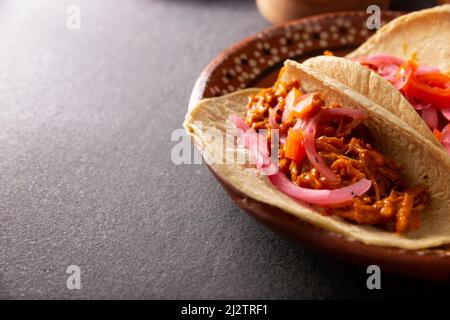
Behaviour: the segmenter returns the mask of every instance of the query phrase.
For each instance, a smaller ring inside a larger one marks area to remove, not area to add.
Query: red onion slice
[[[448,108],[441,108],[440,110],[442,114],[446,119],[450,121],[450,107]]]
[[[413,98],[408,99],[408,100],[415,110],[419,110],[422,111],[431,108],[431,104],[426,103],[418,102]]]
[[[269,155],[269,151],[267,145],[266,137],[259,134],[253,129],[250,129],[243,119],[235,114],[231,114],[230,119],[235,125],[237,129],[241,131],[241,139],[242,137],[244,147],[249,150],[256,161],[256,166],[259,170],[271,165],[271,163]]]
[[[263,166],[271,160],[266,157],[264,150],[261,147],[259,134],[255,132],[257,131],[251,130],[249,130],[245,132],[244,137],[244,146],[249,150],[256,161],[256,167],[259,169],[263,167]]]
[[[442,137],[441,142],[442,144],[450,154],[450,123],[446,125],[442,131]]]
[[[378,69],[378,74],[384,78],[386,80],[392,83],[396,81],[397,79],[397,74],[400,67],[399,66],[394,64],[392,64],[388,65],[380,66]]]
[[[244,132],[248,130],[249,128],[249,126],[247,124],[242,118],[237,115],[233,113],[233,114],[230,115],[230,120],[236,127],[237,128],[243,130]]]
[[[303,202],[321,205],[328,205],[344,203],[350,201],[355,197],[365,193],[370,189],[372,182],[366,179],[363,179],[349,186],[334,190],[324,189],[311,189],[299,187],[293,183],[282,173],[278,172],[277,174],[269,176],[271,183],[284,193]]]
[[[416,75],[420,75],[428,73],[440,72],[439,68],[427,66],[420,66],[416,69],[415,74]]]
[[[398,57],[392,55],[380,53],[380,54],[371,55],[367,56],[362,56],[355,59],[353,60],[355,60],[362,63],[368,63],[373,65],[376,66],[394,64],[400,66],[404,61],[404,60]]]
[[[300,129],[304,130],[307,123],[307,122],[304,121],[300,119],[297,119],[297,121],[293,127],[292,131],[293,130],[295,131]]]
[[[422,110],[421,113],[422,118],[428,126],[432,129],[434,129],[438,127],[438,114],[435,108],[431,107]]]
[[[370,189],[372,182],[366,179],[363,179],[349,186],[333,190],[325,189],[310,189],[297,186],[290,181],[283,173],[279,172],[275,164],[271,162],[268,153],[267,144],[259,151],[261,137],[253,130],[247,130],[244,137],[248,142],[246,146],[257,159],[257,168],[264,174],[268,175],[269,181],[282,192],[294,198],[304,202],[323,206],[344,203],[350,201],[355,197],[365,193]],[[241,126],[241,130],[245,122],[236,115],[231,115],[235,124]],[[358,117],[358,114],[353,112],[358,110],[348,109],[353,111],[345,114],[353,114]]]
[[[279,109],[279,108],[278,104],[276,107],[269,111],[269,116],[268,120],[271,127],[271,128],[275,129],[279,129],[279,126],[277,122],[276,121],[276,116]]]
[[[398,75],[393,83],[392,81],[393,86],[397,88],[398,90],[402,90],[403,88],[408,82],[413,72],[412,68],[402,68],[399,72],[401,73],[399,78]]]
[[[404,62],[404,60],[398,57],[386,54],[374,54],[376,55],[364,56],[352,59],[362,64],[368,64],[373,66],[377,68],[377,73],[392,84],[398,89],[403,85],[399,80],[397,75],[400,67]]]
[[[331,182],[337,182],[341,179],[327,166],[319,155],[316,151],[315,144],[315,139],[316,129],[317,125],[323,118],[333,116],[344,116],[351,117],[357,119],[362,119],[366,118],[365,112],[361,110],[345,108],[336,108],[334,109],[322,110],[315,116],[310,120],[306,127],[306,132],[304,138],[304,142],[307,156],[310,161],[315,168],[327,179]]]

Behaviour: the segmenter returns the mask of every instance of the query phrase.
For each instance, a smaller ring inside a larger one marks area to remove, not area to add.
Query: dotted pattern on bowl
[[[286,59],[292,59],[301,60],[302,55],[308,56],[312,53],[321,54],[326,50],[350,48],[358,46],[375,32],[367,29],[366,23],[367,15],[363,12],[346,13],[335,13],[294,21],[280,26],[276,26],[263,31],[235,46],[227,50],[209,65],[204,72],[210,75],[203,84],[203,90],[202,97],[211,97],[223,95],[246,87],[265,70],[278,66]],[[399,15],[399,13],[391,12],[386,12],[382,18],[382,26],[386,23]]]

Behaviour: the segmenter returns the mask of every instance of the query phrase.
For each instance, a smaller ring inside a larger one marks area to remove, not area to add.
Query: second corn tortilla
[[[399,117],[438,147],[444,149],[426,124],[409,103],[396,88],[380,76],[350,59],[367,55],[382,54],[388,54],[400,57],[404,59],[410,59],[413,55],[419,64],[428,66],[437,67],[444,72],[450,72],[450,5],[444,5],[403,15],[386,24],[356,50],[347,55],[347,59],[330,56],[320,56],[306,60],[304,64],[320,73],[333,78],[368,98]]]
[[[400,235],[374,227],[354,224],[337,217],[325,217],[312,210],[310,206],[300,203],[286,195],[274,187],[265,176],[259,175],[253,167],[236,164],[215,164],[222,160],[214,150],[215,146],[205,138],[204,132],[205,128],[213,128],[223,133],[230,127],[228,118],[233,112],[243,117],[248,97],[256,93],[255,89],[244,90],[216,98],[204,99],[188,112],[184,123],[184,127],[202,153],[213,162],[210,166],[219,176],[249,198],[278,208],[316,226],[336,232],[371,245],[389,246],[407,249],[418,249],[438,246],[450,243],[450,186],[447,180],[447,174],[450,169],[450,159],[435,145],[421,136],[401,120],[365,97],[333,79],[319,74],[311,69],[289,60],[285,62],[286,68],[281,80],[300,79],[300,86],[304,92],[320,91],[323,95],[327,104],[338,103],[346,107],[362,109],[366,111],[370,118],[366,123],[383,153],[406,166],[403,175],[411,184],[424,183],[428,185],[433,200],[423,214],[421,227],[416,231]],[[229,155],[242,151],[233,146],[225,150]]]
[[[398,90],[387,81],[377,74],[369,69],[364,67],[357,63],[345,58],[330,56],[318,56],[307,60],[302,64],[322,74],[333,78],[361,94],[400,118],[405,122],[438,147],[443,149],[441,145],[424,121]]]
[[[430,66],[438,67],[444,72],[450,72],[450,4],[440,6],[403,15],[395,19],[388,23],[380,29],[370,38],[357,49],[346,57],[352,58],[379,53],[391,54],[406,59],[410,58],[413,53],[419,64]]]

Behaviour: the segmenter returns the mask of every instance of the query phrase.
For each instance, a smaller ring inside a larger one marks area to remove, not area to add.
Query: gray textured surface
[[[171,132],[181,125],[193,83],[204,65],[224,48],[266,26],[255,10],[253,1],[210,1],[92,0],[12,1],[0,2],[0,298],[341,298],[421,296],[436,297],[450,294],[448,288],[384,276],[380,293],[365,290],[365,272],[309,252],[270,232],[247,216],[233,204],[203,166],[175,166],[170,162]],[[82,272],[82,290],[69,291],[66,287],[66,267],[72,264],[80,265]],[[66,30],[67,4],[79,4],[82,11],[81,31]]]

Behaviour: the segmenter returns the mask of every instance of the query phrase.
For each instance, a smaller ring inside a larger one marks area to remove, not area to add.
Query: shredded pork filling
[[[353,184],[364,178],[372,180],[372,187],[364,194],[356,197],[348,203],[324,207],[321,213],[325,215],[336,215],[359,224],[376,225],[386,229],[401,233],[418,227],[420,223],[420,214],[430,201],[430,196],[426,188],[422,186],[412,187],[400,176],[401,166],[383,155],[372,146],[372,138],[369,131],[362,121],[344,117],[325,119],[319,123],[315,137],[315,146],[317,152],[329,168],[341,179],[337,182],[330,182],[316,169],[306,157],[298,161],[286,157],[286,137],[290,129],[294,127],[299,119],[294,117],[286,123],[281,121],[286,104],[286,99],[289,92],[294,89],[300,90],[299,81],[293,81],[286,83],[277,81],[272,88],[263,89],[257,94],[249,98],[245,119],[246,123],[254,130],[267,129],[268,144],[270,141],[270,130],[275,128],[270,125],[269,114],[275,112],[274,116],[280,136],[279,162],[280,170],[295,184],[301,187],[313,189],[336,189]],[[313,103],[320,103],[320,109],[331,108],[337,108],[341,106],[326,106],[320,100]]]

